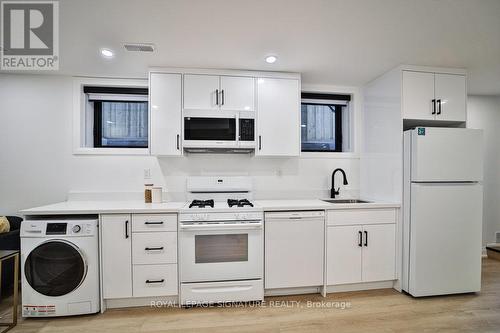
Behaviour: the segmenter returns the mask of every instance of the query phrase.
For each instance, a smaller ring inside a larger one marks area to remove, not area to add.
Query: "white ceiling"
[[[145,77],[148,66],[196,67],[291,71],[302,72],[304,83],[360,86],[399,64],[408,64],[467,68],[469,72],[469,93],[474,94],[500,94],[500,0],[301,0],[197,0],[171,1],[149,0],[145,1],[119,0],[60,0],[60,48],[61,70],[62,74],[132,77]],[[125,52],[122,42],[148,42],[156,44],[158,50],[152,54]],[[98,51],[103,46],[118,52],[112,61],[101,58]],[[275,53],[279,60],[273,65],[264,63],[264,56]]]

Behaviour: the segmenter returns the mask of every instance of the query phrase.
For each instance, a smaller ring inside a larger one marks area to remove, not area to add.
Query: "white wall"
[[[314,154],[299,158],[259,158],[235,155],[193,155],[177,158],[159,158],[148,156],[100,156],[72,154],[72,122],[72,78],[63,76],[33,75],[14,75],[0,74],[0,215],[17,213],[21,209],[66,200],[68,192],[139,192],[143,190],[143,169],[151,168],[154,184],[165,186],[178,199],[185,188],[185,178],[190,175],[248,175],[253,178],[256,197],[264,198],[279,197],[311,197],[325,196],[329,193],[331,172],[337,167],[345,168],[350,185],[340,192],[355,197],[359,192],[359,159],[356,153],[335,155],[339,158],[324,158]],[[326,86],[317,87],[310,86],[308,91],[326,91],[330,88]],[[351,88],[338,88],[337,92],[349,92]],[[359,100],[355,100],[355,106],[359,104]]]
[[[484,182],[483,227],[483,244],[489,243],[495,241],[495,232],[500,232],[500,97],[486,96],[468,96],[468,127],[473,128],[479,128],[484,130],[484,154],[485,158],[484,165]]]

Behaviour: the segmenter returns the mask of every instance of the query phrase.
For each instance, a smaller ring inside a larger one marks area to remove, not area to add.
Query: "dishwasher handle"
[[[306,220],[319,219],[323,220],[325,216],[324,211],[300,211],[298,212],[274,212],[265,214],[265,219],[268,221],[281,220],[279,221],[286,220]]]

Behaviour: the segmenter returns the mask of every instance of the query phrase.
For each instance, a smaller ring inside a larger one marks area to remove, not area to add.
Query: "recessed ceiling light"
[[[114,56],[114,52],[112,50],[105,48],[104,48],[100,50],[101,54],[104,58],[113,58]]]
[[[272,55],[268,56],[265,59],[266,62],[271,64],[275,62],[276,62],[277,58],[276,56]]]

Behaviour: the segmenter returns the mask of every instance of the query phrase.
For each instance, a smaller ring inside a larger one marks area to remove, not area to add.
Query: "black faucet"
[[[343,185],[348,185],[348,183],[346,175],[343,169],[339,168],[338,168],[334,170],[332,174],[332,183],[331,194],[331,198],[335,198],[336,195],[339,195],[340,190],[340,186],[336,191],[335,188],[334,182],[335,174],[339,171],[342,173],[343,177]]]

